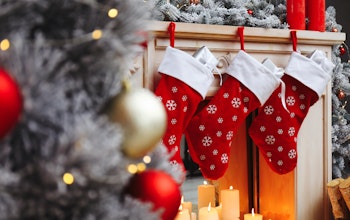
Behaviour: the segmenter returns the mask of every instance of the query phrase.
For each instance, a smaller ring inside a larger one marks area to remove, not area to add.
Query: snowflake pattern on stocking
[[[175,111],[177,106],[176,102],[173,100],[168,100],[166,103],[166,108],[170,111]]]
[[[281,135],[284,133],[282,128],[274,128],[274,130],[271,130],[271,129],[267,124],[265,125],[260,126],[260,132],[266,132],[267,130],[268,135],[266,135],[265,142],[268,145],[274,145],[276,141],[276,139],[273,134],[274,133]],[[280,115],[274,115],[275,111],[275,109],[273,105],[266,105],[263,110],[264,114],[268,117],[274,117],[276,122],[278,123],[282,122],[284,116]],[[286,104],[289,106],[294,106],[297,101],[295,97],[293,96],[288,96],[286,99]],[[295,149],[293,149],[287,152],[287,154],[289,159],[293,159],[297,157],[297,153]],[[295,127],[289,127],[288,130],[288,135],[292,137],[296,134],[296,130]],[[272,151],[268,151],[265,155],[269,158],[268,161],[272,162],[273,153]],[[284,148],[281,144],[276,147],[278,153],[283,153]],[[276,164],[281,167],[284,163],[285,162],[281,159],[280,159],[276,161]],[[305,108],[305,104],[300,104],[300,110],[304,110]],[[302,100],[306,97],[302,94],[300,94],[298,98]],[[292,86],[292,91],[297,91],[297,86]],[[295,113],[292,113],[288,115],[292,118],[295,116]],[[279,93],[277,97],[281,97],[281,93]]]
[[[254,119],[249,131],[249,133],[253,140],[259,148],[272,169],[281,174],[288,172],[296,166],[297,156],[296,144],[297,142],[297,136],[300,126],[300,119],[303,119],[306,115],[310,106],[310,97],[306,95],[305,86],[304,90],[300,87],[301,83],[289,76],[286,77],[291,81],[286,84],[286,89],[285,100],[288,111],[283,107],[281,99],[280,87],[272,94],[270,98],[259,111],[258,116]]]
[[[186,84],[179,80],[166,75],[162,75],[162,77],[157,88],[155,92],[158,98],[163,104],[167,113],[168,122],[167,123],[167,129],[163,137],[162,142],[166,147],[168,151],[172,156],[169,160],[171,166],[175,169],[179,169],[184,171],[184,167],[181,156],[180,151],[180,142],[186,126],[194,114],[197,107],[202,98],[199,94]]]
[[[243,122],[248,114],[260,105],[255,96],[244,95],[244,93],[251,95],[251,91],[245,91],[240,87],[239,92],[235,93],[231,93],[225,92],[220,95],[219,94],[221,102],[210,103],[200,112],[203,114],[202,119],[203,121],[192,126],[191,121],[187,131],[186,138],[191,131],[195,130],[193,137],[197,142],[193,143],[189,139],[188,141],[191,155],[194,161],[198,163],[205,177],[215,179],[223,174],[223,172],[228,165],[229,161],[230,145],[239,124]],[[196,146],[196,150],[195,155],[190,147],[195,148],[192,146]],[[235,88],[233,85],[231,88]]]

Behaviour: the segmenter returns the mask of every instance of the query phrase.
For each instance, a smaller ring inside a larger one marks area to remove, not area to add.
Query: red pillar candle
[[[325,0],[307,0],[307,14],[309,22],[308,23],[307,28],[308,30],[325,31]]]
[[[288,23],[290,27],[288,28],[293,29],[304,30],[305,28],[305,0],[287,0],[287,23]]]

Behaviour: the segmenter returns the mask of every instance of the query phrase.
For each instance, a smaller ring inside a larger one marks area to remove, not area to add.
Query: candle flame
[[[255,216],[254,212],[254,208],[252,208],[252,216]]]
[[[184,197],[182,195],[181,200],[181,204],[184,203]]]
[[[182,208],[182,204],[180,204],[179,209],[179,211],[182,211],[183,207]]]
[[[208,212],[210,212],[211,208],[211,202],[209,202],[208,208]]]
[[[203,181],[204,185],[207,185],[209,183],[207,181]]]
[[[229,189],[232,190],[233,190],[233,186],[230,186]]]

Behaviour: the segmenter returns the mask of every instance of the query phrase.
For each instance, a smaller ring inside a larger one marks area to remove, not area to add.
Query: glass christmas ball
[[[342,100],[343,99],[347,96],[346,95],[344,91],[343,90],[339,90],[338,95],[337,93],[338,98]]]
[[[170,175],[162,171],[158,170],[146,170],[146,171],[136,174],[131,178],[125,190],[126,194],[145,202],[151,202],[153,205],[153,210],[156,211],[163,210],[161,217],[162,220],[171,220],[175,218],[177,214],[181,201],[181,194],[180,187]]]
[[[108,114],[111,121],[120,124],[124,132],[122,147],[123,152],[128,156],[132,158],[138,158],[142,157],[155,148],[162,138],[166,129],[167,116],[164,107],[161,102],[150,90],[142,88],[124,88],[113,100]]]
[[[345,47],[344,46],[340,46],[339,49],[339,51],[340,55],[344,55],[346,51]]]
[[[0,138],[2,138],[14,127],[18,120],[22,111],[23,106],[22,105],[22,96],[19,88],[17,84],[13,78],[2,68],[0,68]]]

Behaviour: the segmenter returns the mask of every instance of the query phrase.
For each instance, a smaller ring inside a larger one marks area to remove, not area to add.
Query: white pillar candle
[[[204,180],[204,184],[198,186],[198,210],[203,207],[208,207],[209,202],[210,203],[215,205],[215,187],[212,185],[207,184],[206,180],[205,182]]]
[[[233,189],[233,187],[231,185],[229,189],[221,190],[221,197],[222,211],[221,209],[222,220],[231,220],[236,219],[240,217],[239,192],[239,190]]]
[[[209,203],[208,207],[203,207],[199,209],[199,213],[198,218],[199,216],[198,220],[219,220],[219,217],[216,209],[215,208],[211,208],[211,204]]]
[[[246,214],[244,214],[244,220],[262,220],[263,218],[264,217],[260,214],[255,214],[254,212],[254,208],[252,208],[252,213]]]
[[[219,219],[222,219],[222,205],[220,202],[220,205],[215,207],[216,211],[217,210],[219,217]]]
[[[194,212],[192,212],[191,215],[191,220],[197,220],[197,214]]]
[[[182,196],[181,200],[181,204],[183,209],[188,209],[190,214],[192,213],[192,202],[186,201],[184,201],[184,197]]]
[[[185,209],[180,205],[179,211],[178,211],[177,215],[174,220],[191,220],[190,216],[189,211],[188,209]]]

